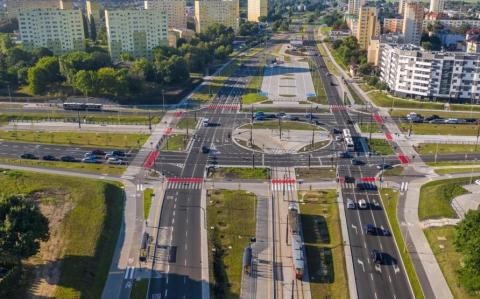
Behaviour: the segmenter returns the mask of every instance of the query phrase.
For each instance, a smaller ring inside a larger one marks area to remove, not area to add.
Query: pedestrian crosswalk
[[[272,179],[271,182],[272,190],[275,191],[295,191],[296,189],[296,180],[294,179]]]
[[[346,110],[346,106],[344,105],[330,105],[330,109],[333,111],[334,110],[338,111],[342,110]]]
[[[193,189],[202,189],[202,183],[200,182],[168,182],[167,184],[167,188],[170,189]]]
[[[208,106],[208,109],[219,109],[234,110],[238,110],[240,109],[240,105],[218,104],[212,104]]]

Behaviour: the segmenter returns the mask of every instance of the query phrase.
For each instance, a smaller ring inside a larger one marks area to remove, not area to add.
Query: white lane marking
[[[356,234],[358,234],[358,230],[357,226],[356,226],[352,224],[351,225],[353,229],[355,229]]]
[[[381,273],[382,273],[381,266],[377,264],[375,264],[375,270]]]
[[[374,274],[370,273],[370,277],[373,282],[373,275]]]
[[[396,274],[400,272],[400,271],[399,267],[395,265],[394,268],[395,275]]]
[[[377,299],[377,294],[378,293],[374,292],[374,295],[376,299]]]
[[[402,182],[401,184],[400,191],[403,192],[404,190],[404,186],[405,182]]]
[[[129,278],[130,280],[133,279],[135,269],[136,268],[132,267]]]
[[[407,191],[408,189],[408,184],[410,183],[406,182],[405,183],[404,191]]]
[[[390,284],[392,282],[391,277],[389,274],[388,276]]]
[[[126,270],[125,274],[124,279],[127,279],[129,275],[130,267],[127,267]]]
[[[361,261],[358,257],[357,262],[362,266],[363,272],[365,272],[365,267],[363,261]]]

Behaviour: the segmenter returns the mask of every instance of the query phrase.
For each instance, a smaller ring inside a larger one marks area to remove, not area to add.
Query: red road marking
[[[224,109],[237,110],[239,109],[239,105],[227,105],[213,104],[209,106],[208,105],[208,109]]]
[[[401,162],[403,164],[409,164],[409,160],[407,156],[404,154],[400,154],[399,153],[398,158]]]
[[[385,135],[387,140],[393,140],[393,137],[391,133],[386,133]]]
[[[381,125],[382,123],[383,125],[383,120],[381,116],[377,114],[374,114],[373,117],[376,122]]]
[[[296,180],[294,179],[273,179],[271,180],[272,184],[292,184],[296,183]]]
[[[203,182],[203,178],[189,178],[171,177],[167,177],[167,182],[184,183],[201,183]]]
[[[376,181],[376,177],[364,177],[360,178],[360,181],[363,182],[367,182],[371,183]]]
[[[160,152],[158,151],[151,151],[147,157],[147,158],[144,164],[144,167],[149,169],[152,168],[153,164],[160,154]]]
[[[183,113],[182,111],[177,111],[175,114],[177,118],[181,117]]]

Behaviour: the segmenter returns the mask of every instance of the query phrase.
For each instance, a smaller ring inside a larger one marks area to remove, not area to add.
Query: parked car
[[[38,157],[31,153],[27,153],[23,154],[19,157],[23,159],[38,160]]]
[[[432,124],[436,123],[443,123],[446,121],[442,118],[437,118],[439,119],[434,119],[427,122]]]
[[[84,158],[80,161],[83,163],[88,163],[95,164],[100,162],[96,159],[96,157],[95,156],[89,156]]]
[[[356,207],[356,206],[355,202],[351,199],[347,199],[347,209],[355,209]]]
[[[279,118],[285,118],[286,117],[286,113],[284,112],[280,112],[276,114],[276,117]]]
[[[377,250],[373,249],[371,255],[372,261],[376,264],[382,264],[383,260],[383,257],[381,252]]]
[[[92,150],[90,153],[93,155],[100,156],[104,156],[106,153],[102,150],[98,149],[94,149],[96,150]]]
[[[345,179],[345,183],[355,183],[355,178],[352,176],[345,176],[344,179]]]
[[[52,155],[46,155],[42,157],[43,160],[48,161],[58,161],[58,159]]]
[[[78,161],[75,157],[67,155],[68,156],[62,156],[60,159],[61,161],[66,162],[76,162]]]

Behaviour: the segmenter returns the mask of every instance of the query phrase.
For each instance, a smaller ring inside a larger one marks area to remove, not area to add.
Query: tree
[[[19,261],[34,255],[38,252],[41,241],[47,241],[49,237],[48,219],[42,214],[37,206],[32,202],[17,196],[6,197],[0,199],[0,258],[3,260],[13,259]]]
[[[0,34],[0,53],[6,53],[7,50],[14,47],[14,44],[9,34]]]
[[[75,79],[73,83],[73,87],[81,92],[84,96],[92,95],[96,94],[98,90],[98,80],[97,73],[94,71],[89,71],[81,70],[75,75]]]
[[[153,67],[150,62],[145,59],[146,58],[141,58],[136,60],[132,63],[132,64],[130,68],[130,72],[132,76],[142,81],[146,80],[150,81],[154,79],[154,74]]]
[[[454,243],[455,249],[463,255],[463,265],[459,272],[459,280],[464,287],[471,293],[474,294],[480,290],[480,254],[479,256],[480,248],[480,210],[471,210],[465,214],[465,218],[457,224],[455,228]]]

